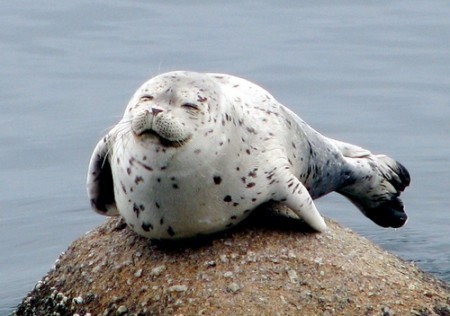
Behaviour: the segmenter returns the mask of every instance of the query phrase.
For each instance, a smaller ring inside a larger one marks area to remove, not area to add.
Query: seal
[[[313,200],[335,190],[349,199],[369,218],[382,227],[400,227],[408,220],[399,194],[410,184],[410,176],[405,167],[386,155],[376,155],[363,148],[325,137],[313,129],[264,89],[242,78],[221,74],[176,71],[159,75],[145,82],[133,95],[126,108],[123,118],[98,143],[91,157],[87,180],[88,194],[92,208],[100,214],[112,216],[121,215],[136,233],[152,239],[177,239],[212,233],[232,227],[243,220],[258,206],[266,202],[284,203],[299,218],[319,232],[326,230],[326,225]]]

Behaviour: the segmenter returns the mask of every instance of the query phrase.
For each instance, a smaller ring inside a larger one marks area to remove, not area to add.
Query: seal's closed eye
[[[200,107],[196,104],[188,102],[184,103],[183,102],[182,107],[184,107],[189,109],[193,109],[198,110],[199,108]]]
[[[142,102],[150,101],[154,99],[155,98],[151,95],[144,95],[140,97],[139,101]]]

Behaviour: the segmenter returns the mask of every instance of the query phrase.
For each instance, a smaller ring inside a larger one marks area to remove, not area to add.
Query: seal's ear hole
[[[182,104],[182,107],[189,109],[192,109],[199,110],[199,106],[197,104],[188,102],[186,102]]]

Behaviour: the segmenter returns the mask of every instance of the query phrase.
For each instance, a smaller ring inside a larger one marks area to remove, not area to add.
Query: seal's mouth
[[[176,140],[170,140],[162,136],[155,131],[151,129],[147,129],[138,134],[135,133],[135,135],[142,138],[143,139],[150,139],[157,140],[162,146],[166,147],[170,147],[177,148],[182,146],[187,142],[190,140],[191,136],[187,137],[186,139]]]

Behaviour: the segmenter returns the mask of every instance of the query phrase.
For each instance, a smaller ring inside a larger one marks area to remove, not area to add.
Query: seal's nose
[[[156,108],[152,108],[152,114],[155,116],[159,113],[163,111],[163,110]]]

